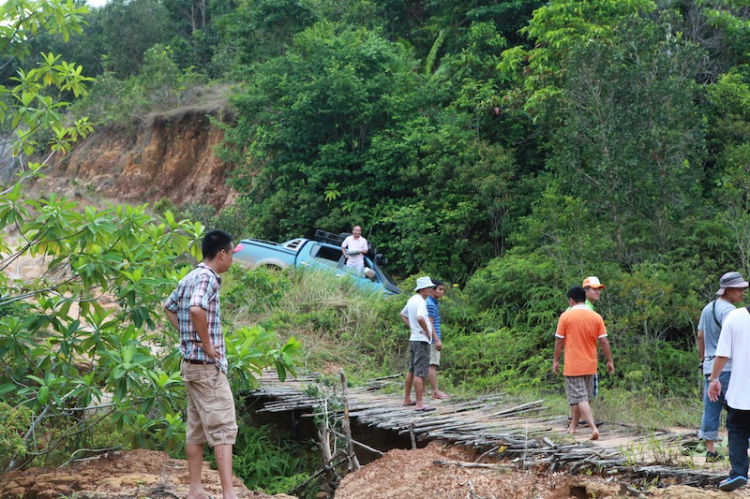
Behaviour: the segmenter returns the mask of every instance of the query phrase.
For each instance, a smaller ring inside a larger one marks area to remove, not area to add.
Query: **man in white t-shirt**
[[[405,380],[405,396],[403,406],[409,406],[414,405],[416,411],[425,412],[436,410],[435,408],[424,405],[422,400],[425,386],[425,380],[428,376],[430,359],[430,344],[433,338],[433,330],[426,303],[426,299],[435,285],[429,277],[419,277],[416,282],[415,295],[410,298],[400,314],[401,319],[409,328],[411,332],[410,339],[410,357],[408,371]],[[417,402],[412,402],[411,397],[412,384],[413,384]]]
[[[368,241],[363,237],[361,237],[361,227],[355,226],[352,230],[352,235],[347,237],[343,242],[341,246],[342,251],[347,261],[345,266],[354,268],[358,273],[362,274],[365,268],[364,255],[368,253]]]
[[[748,480],[748,438],[750,438],[750,392],[747,388],[747,382],[750,378],[750,312],[744,307],[731,312],[724,321],[715,354],[716,355],[709,380],[708,396],[711,401],[718,401],[723,388],[719,377],[726,363],[731,359],[730,383],[724,394],[727,412],[727,427],[729,439],[729,454],[731,469],[728,478],[720,482],[719,489],[725,491],[732,491],[746,484]]]

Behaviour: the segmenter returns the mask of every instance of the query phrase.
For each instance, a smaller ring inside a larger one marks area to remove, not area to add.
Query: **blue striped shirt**
[[[442,340],[440,328],[440,322],[439,305],[438,301],[431,296],[427,296],[426,303],[429,317],[433,319],[434,328],[437,335],[438,339]]]

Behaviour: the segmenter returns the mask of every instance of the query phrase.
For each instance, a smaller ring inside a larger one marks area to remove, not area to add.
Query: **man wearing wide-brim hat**
[[[723,397],[727,415],[726,423],[729,439],[729,457],[731,469],[728,477],[720,482],[719,489],[725,491],[732,491],[746,484],[748,480],[748,438],[750,438],[750,390],[747,389],[746,382],[750,377],[750,309],[743,307],[732,311],[727,315],[722,324],[711,373],[708,379],[707,397],[711,402],[718,403]],[[736,295],[743,296],[749,284],[737,273],[723,275],[718,293],[721,298],[731,293],[731,289],[737,289]],[[731,367],[728,388],[723,379],[724,369],[731,362]],[[708,342],[704,350],[708,353]]]
[[[410,356],[408,370],[405,380],[405,391],[404,406],[414,406],[415,410],[422,412],[432,411],[436,408],[423,405],[423,396],[425,384],[429,372],[430,352],[430,344],[433,338],[433,330],[426,303],[426,299],[435,285],[429,277],[421,277],[416,280],[415,295],[410,298],[400,314],[402,320],[411,330],[410,343]],[[412,383],[413,384],[416,397],[416,401],[412,403],[411,396]]]
[[[711,462],[723,459],[724,456],[717,453],[715,447],[715,442],[718,438],[719,423],[725,394],[730,381],[731,362],[727,362],[723,369],[717,375],[723,389],[716,402],[711,401],[707,395],[709,384],[709,376],[713,369],[717,346],[725,319],[735,309],[735,305],[744,299],[748,284],[739,272],[728,272],[721,277],[715,299],[706,305],[702,311],[698,327],[697,343],[700,362],[699,366],[704,376],[704,385],[703,394],[704,408],[700,431],[698,437],[706,441],[706,460]]]

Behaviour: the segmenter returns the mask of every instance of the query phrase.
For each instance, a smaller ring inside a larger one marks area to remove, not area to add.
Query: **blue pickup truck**
[[[348,276],[356,280],[357,285],[361,288],[375,290],[390,295],[402,293],[400,289],[382,268],[380,264],[383,259],[381,255],[376,255],[374,261],[365,255],[365,266],[373,271],[368,273],[373,277],[361,276],[353,270],[345,266],[345,259],[340,247],[343,238],[321,231],[317,232],[328,235],[314,240],[298,238],[281,243],[270,242],[252,238],[242,239],[241,244],[245,247],[234,255],[234,259],[247,268],[254,269],[261,267],[265,267],[282,269],[287,268],[309,268],[325,270],[329,270],[339,277],[344,278]]]

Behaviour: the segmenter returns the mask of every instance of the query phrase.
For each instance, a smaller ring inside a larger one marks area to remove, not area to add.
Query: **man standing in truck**
[[[365,268],[364,255],[368,253],[368,243],[366,239],[361,236],[361,227],[355,226],[352,230],[352,235],[347,237],[343,242],[341,246],[342,251],[347,261],[346,266],[355,269],[358,274],[362,274]]]

